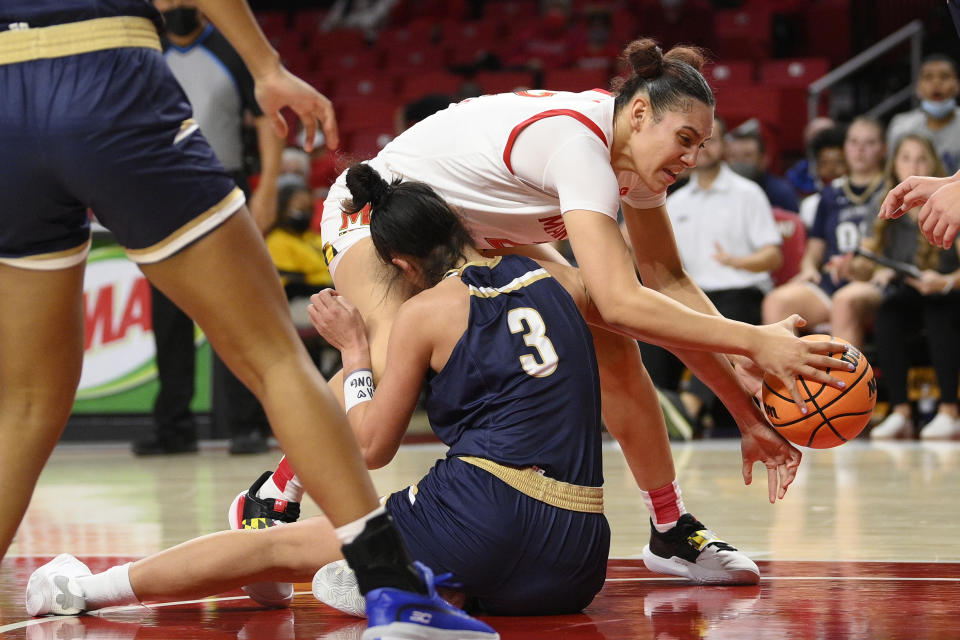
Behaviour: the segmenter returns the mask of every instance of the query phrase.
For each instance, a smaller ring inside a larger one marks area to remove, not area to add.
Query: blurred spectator
[[[250,211],[262,233],[272,225],[276,214],[276,183],[283,145],[255,100],[253,80],[238,54],[222,35],[204,20],[193,4],[186,0],[156,0],[154,4],[165,16],[164,57],[191,104],[196,122],[222,164],[249,198]],[[151,286],[152,320],[157,349],[158,391],[154,406],[154,432],[150,438],[133,442],[134,455],[152,455],[196,451],[196,423],[190,405],[195,389],[195,351],[194,322],[160,291]],[[270,428],[262,408],[256,398],[214,354],[213,373],[213,415],[217,431],[231,433],[230,453],[253,453],[266,451]],[[260,178],[256,190],[251,196],[244,159],[242,128],[245,112],[253,113],[260,160]]]
[[[267,248],[279,272],[288,298],[307,296],[333,285],[332,279],[323,256],[320,235],[310,230],[314,207],[314,197],[308,185],[304,181],[288,180],[278,191],[278,221],[266,237]]]
[[[909,336],[915,336],[923,329],[929,357],[935,371],[940,392],[940,401],[936,416],[919,432],[923,439],[947,439],[960,434],[960,423],[958,419],[957,392],[960,381],[960,291],[956,287],[960,273],[959,249],[941,250],[926,242],[917,224],[919,206],[896,220],[878,219],[875,224],[873,237],[864,241],[864,247],[894,260],[914,265],[922,270],[922,278],[908,277],[862,258],[856,259],[853,269],[882,289],[882,301],[877,313],[875,337],[877,349],[877,363],[882,371],[881,381],[892,406],[890,415],[870,432],[872,439],[912,437],[914,431],[911,407],[908,401],[907,382],[912,346]],[[902,136],[887,168],[888,186],[896,185],[911,175],[944,176],[945,170],[931,142],[922,136],[909,134]]]
[[[310,181],[310,155],[300,148],[292,147],[287,147],[282,151],[280,170],[280,176],[293,175],[300,176],[305,183]]]
[[[894,116],[889,125],[887,143],[892,148],[903,134],[914,133],[929,138],[933,143],[950,174],[960,168],[960,119],[956,99],[960,91],[956,63],[948,56],[936,54],[926,58],[922,64],[916,86],[916,95],[922,100],[919,108]]]
[[[820,191],[827,185],[846,174],[847,170],[843,149],[846,131],[844,127],[836,126],[819,132],[810,145],[813,161],[813,165],[816,169],[816,179],[817,191],[803,199],[800,204],[799,214],[808,230],[812,227],[818,205],[821,198]]]
[[[763,320],[765,324],[779,321],[796,312],[807,320],[807,331],[816,330],[816,326],[829,321],[832,334],[862,348],[865,321],[880,302],[876,289],[863,282],[849,283],[851,254],[868,233],[885,193],[883,166],[885,151],[883,126],[875,120],[859,116],[848,128],[844,146],[848,175],[838,179],[823,189],[813,225],[809,233],[799,273],[789,282],[775,289],[763,300]]]
[[[762,136],[759,131],[737,128],[730,132],[726,146],[726,160],[732,170],[760,185],[772,206],[793,212],[799,212],[799,203],[797,194],[790,182],[767,171],[768,161]]]
[[[724,124],[718,119],[714,121],[713,135],[705,144],[688,184],[668,197],[667,206],[684,269],[703,290],[720,313],[729,318],[757,325],[762,319],[761,307],[764,296],[774,286],[769,273],[780,266],[782,238],[776,226],[769,202],[760,187],[753,182],[736,174],[724,162]],[[664,390],[676,390],[684,367],[676,357],[660,347],[641,343],[642,358],[655,383]],[[705,384],[694,378],[680,395],[683,410],[695,421],[704,409],[713,410],[716,398]]]
[[[818,134],[823,131],[834,127],[834,121],[826,117],[816,117],[808,123],[804,129],[804,145],[806,157],[798,161],[786,171],[785,176],[800,196],[810,195],[818,191],[823,187],[823,183],[817,181],[817,164],[814,150],[812,144]]]

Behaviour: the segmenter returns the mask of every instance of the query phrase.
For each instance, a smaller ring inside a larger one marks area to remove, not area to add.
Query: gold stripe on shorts
[[[44,27],[0,31],[0,64],[10,64],[40,59],[70,56],[102,50],[128,47],[149,48],[162,51],[155,24],[145,17],[118,16],[93,19]]]
[[[530,497],[555,507],[567,510],[589,513],[604,513],[602,487],[592,487],[576,485],[549,478],[529,467],[521,468],[507,466],[485,458],[469,456],[462,456],[458,459],[487,471],[518,491]]]

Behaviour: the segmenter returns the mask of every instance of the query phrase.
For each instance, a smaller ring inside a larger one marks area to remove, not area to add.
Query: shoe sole
[[[243,586],[242,590],[255,602],[269,608],[286,608],[292,603],[294,592],[292,583],[268,582],[261,582]],[[241,525],[247,491],[243,491],[236,496],[228,510],[228,522],[231,530],[241,529]]]
[[[337,583],[338,589],[332,582],[327,580],[322,576],[326,567],[323,567],[316,573],[312,582],[312,593],[316,600],[345,614],[362,618],[366,618],[366,600],[357,589],[346,587]],[[344,607],[333,603],[345,603]]]
[[[759,583],[760,574],[749,569],[738,569],[726,571],[718,571],[707,569],[675,556],[668,559],[652,554],[648,545],[644,547],[642,556],[644,564],[649,571],[662,574],[673,575],[685,578],[695,584],[706,585],[754,585]]]
[[[499,640],[500,634],[477,631],[457,630],[434,628],[411,623],[396,622],[389,624],[367,629],[362,636],[362,640]]]

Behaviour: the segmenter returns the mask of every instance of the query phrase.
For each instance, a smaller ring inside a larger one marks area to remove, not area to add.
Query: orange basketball
[[[828,354],[854,364],[856,368],[853,372],[828,370],[829,374],[847,383],[843,390],[799,377],[800,391],[805,401],[808,412],[805,416],[794,402],[791,396],[779,379],[766,375],[763,382],[762,397],[765,412],[773,427],[788,440],[798,445],[814,448],[831,448],[855,438],[869,422],[876,402],[877,386],[871,366],[860,351],[852,347],[843,354]],[[846,342],[841,339],[822,334],[805,336],[804,340]]]

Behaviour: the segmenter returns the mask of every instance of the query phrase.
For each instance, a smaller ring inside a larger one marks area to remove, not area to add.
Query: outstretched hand
[[[758,419],[758,423],[751,428],[742,429],[741,451],[743,464],[742,471],[745,484],[749,486],[752,482],[752,467],[758,462],[763,463],[767,469],[768,489],[768,500],[774,504],[778,498],[783,499],[789,486],[794,480],[802,458],[801,452],[772,429],[765,419]]]
[[[780,380],[791,396],[800,411],[805,414],[807,409],[799,389],[798,376],[802,376],[808,380],[825,384],[841,389],[845,386],[844,382],[828,374],[825,369],[852,371],[854,367],[849,363],[826,354],[846,352],[847,345],[843,343],[828,341],[810,341],[802,340],[796,336],[796,329],[805,325],[807,321],[795,314],[778,323],[757,327],[759,339],[750,355],[751,359],[768,374]]]
[[[901,216],[912,208],[924,205],[937,190],[948,182],[951,178],[940,178],[925,176],[911,176],[889,191],[882,203],[877,217],[884,219],[894,219]]]
[[[954,240],[960,228],[960,182],[951,182],[940,187],[927,199],[918,216],[918,223],[926,239],[932,244],[943,249],[948,249],[952,247]]]
[[[331,149],[336,149],[339,145],[338,128],[332,104],[327,98],[301,79],[292,74],[280,65],[270,72],[256,79],[255,94],[258,103],[279,137],[287,138],[287,124],[280,112],[282,108],[289,107],[297,114],[305,130],[305,140],[304,149],[308,152],[313,151],[313,143],[319,121],[326,140],[326,146]]]

